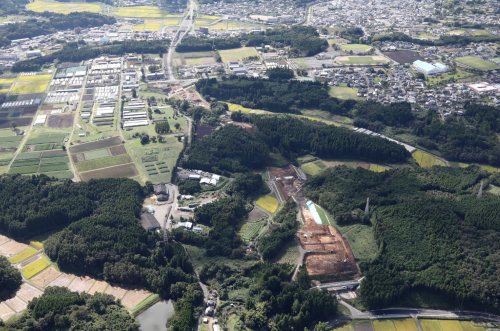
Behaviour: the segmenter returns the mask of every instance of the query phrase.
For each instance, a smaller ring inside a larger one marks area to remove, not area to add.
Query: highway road
[[[194,1],[190,1],[190,8],[188,14],[184,18],[180,25],[180,27],[170,45],[168,51],[164,66],[167,71],[169,81],[178,81],[175,75],[173,64],[173,55],[175,51],[175,47],[189,31],[193,23],[192,17],[194,9],[196,5],[195,5]]]

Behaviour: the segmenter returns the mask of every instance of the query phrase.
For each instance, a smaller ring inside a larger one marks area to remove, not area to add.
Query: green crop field
[[[432,320],[422,319],[424,320],[420,320],[419,323],[424,331],[442,331],[442,329],[438,320]]]
[[[0,137],[0,141],[1,143],[5,142],[9,142],[20,141],[23,139],[23,136],[8,136],[6,137]]]
[[[13,94],[22,94],[35,93],[45,92],[49,84],[49,81],[36,81],[29,84],[24,85],[17,84],[11,89],[10,93]]]
[[[20,142],[21,141],[12,141],[10,142],[1,142],[0,144],[0,148],[4,148],[6,149],[11,148],[15,148],[19,146]]]
[[[392,320],[376,320],[374,321],[373,322],[373,326],[375,331],[396,331],[394,324]]]
[[[319,167],[316,163],[317,162],[311,162],[301,166],[301,169],[307,174],[312,176],[318,173],[318,172],[323,169]]]
[[[373,231],[371,226],[363,225],[359,224],[344,234],[348,241],[351,248],[356,259],[363,261],[373,261],[376,257],[378,253],[378,246],[374,236]]]
[[[242,238],[248,241],[249,241],[255,238],[261,229],[265,222],[259,221],[256,222],[248,222],[243,225],[240,230],[239,233]]]
[[[343,50],[347,50],[347,51],[356,49],[359,50],[368,50],[372,48],[371,46],[360,44],[345,44],[347,45],[342,45],[339,47]]]
[[[255,48],[251,47],[241,47],[243,48],[236,49],[224,50],[220,50],[219,53],[221,57],[223,62],[232,61],[237,61],[250,56],[259,56]]]
[[[417,327],[414,320],[409,318],[407,319],[401,319],[395,320],[393,321],[397,331],[418,331]]]
[[[462,327],[460,325],[459,321],[455,320],[440,320],[439,322],[443,331],[462,331]]]
[[[464,57],[462,58],[458,58],[454,60],[459,63],[460,63],[479,70],[490,70],[499,69],[500,67],[500,66],[493,63],[489,62],[473,57]]]
[[[50,136],[45,135],[35,138],[31,138],[27,140],[26,144],[29,145],[34,145],[52,143],[59,143],[63,142],[63,141],[66,136],[65,134],[50,134]]]
[[[41,152],[31,152],[29,153],[22,153],[17,155],[15,160],[18,161],[18,160],[35,159],[35,158],[39,159],[41,154]]]
[[[28,159],[26,160],[22,160],[18,161],[16,160],[12,163],[11,167],[18,167],[34,165],[38,165],[40,161],[39,159]]]
[[[52,75],[35,75],[33,76],[22,76],[18,78],[17,82],[28,82],[43,81],[47,81],[51,79]]]
[[[358,90],[357,88],[341,87],[331,87],[329,93],[332,96],[339,99],[346,99],[363,100],[363,98],[357,96]]]
[[[133,162],[128,154],[123,154],[117,156],[98,159],[90,161],[80,162],[75,165],[78,171],[80,172],[93,170],[107,167]]]
[[[43,165],[48,164],[65,163],[69,162],[69,158],[66,156],[59,156],[61,157],[43,158],[41,160],[41,164]]]
[[[54,164],[40,165],[39,173],[49,172],[62,171],[69,170],[68,165],[67,163],[57,163],[59,164]]]
[[[33,165],[20,167],[11,167],[8,172],[10,174],[27,174],[36,173],[38,169],[38,163],[37,165]]]
[[[460,321],[460,325],[461,325],[463,331],[484,331],[484,328],[482,327],[473,326],[471,322],[469,321]]]
[[[87,152],[84,153],[85,160],[88,161],[111,156],[111,154],[108,148],[104,149],[96,150],[93,151]]]

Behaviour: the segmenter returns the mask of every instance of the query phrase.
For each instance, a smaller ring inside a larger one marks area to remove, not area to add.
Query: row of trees
[[[105,16],[97,13],[85,12],[74,12],[66,15],[48,12],[38,13],[36,14],[42,17],[42,19],[31,18],[21,23],[8,24],[0,27],[0,34],[9,41],[8,46],[11,40],[26,38],[31,38],[42,35],[54,34],[55,32],[70,29],[80,28],[99,27],[105,24],[110,25],[116,23],[116,18],[109,16]]]
[[[161,52],[166,53],[169,41],[161,40],[144,41],[128,40],[123,42],[113,41],[112,43],[108,43],[97,45],[86,45],[73,42],[64,44],[62,49],[49,55],[29,60],[17,62],[12,68],[12,72],[39,71],[43,64],[52,63],[56,60],[60,62],[78,62],[98,57],[105,54],[110,55],[122,55],[125,53],[137,53],[141,52],[155,54]]]
[[[381,41],[379,42],[388,41],[403,41],[410,42],[421,45],[426,46],[439,46],[456,45],[460,45],[464,46],[472,43],[491,42],[495,42],[500,40],[500,37],[490,36],[468,36],[450,35],[446,35],[440,36],[440,38],[436,40],[426,40],[416,39],[412,38],[406,34],[401,32],[395,32],[391,34],[380,35],[376,35],[368,38],[372,42]]]
[[[155,132],[158,134],[164,134],[169,132],[170,130],[169,122],[166,120],[165,121],[155,122]]]
[[[211,39],[203,37],[197,37],[189,36],[182,39],[180,43],[176,47],[176,52],[191,52],[206,51],[219,50],[239,48],[242,46],[239,39],[235,37],[229,37],[217,39]]]

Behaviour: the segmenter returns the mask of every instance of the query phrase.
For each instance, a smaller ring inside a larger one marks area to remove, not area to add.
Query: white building
[[[425,74],[425,75],[429,75],[436,74],[442,72],[441,69],[440,69],[432,64],[422,61],[418,60],[413,63],[412,67],[416,70]]]

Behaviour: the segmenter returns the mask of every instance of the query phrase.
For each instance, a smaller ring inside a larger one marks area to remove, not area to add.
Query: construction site
[[[314,217],[315,210],[312,204],[306,202],[306,199],[298,197],[297,200],[300,210],[301,219],[304,225],[298,233],[298,235],[302,248],[306,251],[304,261],[310,275],[329,274],[338,274],[340,277],[350,275],[356,275],[358,271],[353,253],[347,241],[336,228],[330,225],[322,224],[318,216]]]
[[[289,165],[285,167],[269,167],[270,177],[274,182],[285,202],[290,199],[291,195],[297,193],[300,189],[305,181],[305,179],[299,179],[296,171],[292,165]]]

